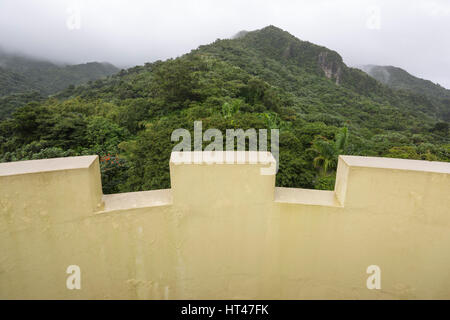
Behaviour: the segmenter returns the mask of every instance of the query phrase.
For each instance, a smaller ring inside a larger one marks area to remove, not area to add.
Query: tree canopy
[[[91,154],[100,155],[104,193],[136,191],[170,187],[169,164],[170,153],[175,143],[171,141],[172,130],[184,128],[193,133],[193,122],[201,119],[204,131],[215,127],[223,132],[227,129],[279,129],[280,162],[276,182],[278,186],[329,189],[333,188],[338,154],[344,154],[450,161],[450,145],[447,121],[436,112],[436,101],[417,93],[392,89],[359,70],[347,67],[336,52],[298,39],[275,27],[271,26],[230,39],[218,40],[175,59],[154,62],[124,70],[115,75],[78,86],[71,86],[51,97],[38,96],[24,100],[24,105],[0,122],[0,161],[8,161]]]

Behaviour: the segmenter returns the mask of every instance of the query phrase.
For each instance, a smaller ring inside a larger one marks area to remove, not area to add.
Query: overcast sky
[[[132,0],[0,0],[0,47],[54,60],[78,63],[93,61],[107,61],[119,66],[130,66],[181,55],[200,45],[209,43],[218,38],[228,38],[241,30],[255,30],[271,24],[280,27],[301,39],[325,46],[340,53],[348,65],[374,64],[399,66],[413,74],[450,88],[450,0],[314,0],[308,1],[290,0],[150,0],[146,1]]]

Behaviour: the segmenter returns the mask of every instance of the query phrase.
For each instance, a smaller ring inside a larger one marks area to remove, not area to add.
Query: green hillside
[[[366,66],[361,66],[361,69],[377,80],[396,90],[406,90],[414,92],[418,94],[426,95],[429,99],[433,100],[438,107],[438,112],[437,116],[447,121],[450,121],[450,90],[443,87],[428,80],[421,79],[410,74],[401,68],[390,66],[364,65]]]
[[[88,154],[100,154],[103,188],[106,193],[146,190],[170,187],[169,168],[168,164],[171,150],[176,143],[170,141],[173,129],[185,128],[193,132],[193,121],[202,120],[204,130],[216,128],[222,131],[233,128],[280,128],[280,169],[277,175],[277,186],[333,189],[338,154],[350,154],[431,160],[450,161],[450,143],[447,124],[439,118],[440,106],[434,98],[408,91],[393,90],[360,70],[347,67],[338,53],[299,39],[280,29],[270,26],[260,30],[241,33],[233,39],[218,40],[211,44],[202,46],[176,59],[154,62],[124,70],[110,77],[77,86],[71,86],[50,98],[29,103],[15,112],[12,118],[0,122],[0,162]]]
[[[28,91],[34,87],[26,77],[22,75],[3,68],[0,65],[0,97],[3,96],[15,93]]]
[[[78,85],[102,78],[113,74],[119,71],[116,67],[110,64],[93,62],[84,64],[72,65],[59,65],[46,61],[39,60],[14,54],[10,54],[0,50],[0,120],[10,116],[17,107],[21,106],[30,101],[29,96],[36,92],[43,96],[47,96],[60,91],[72,85]]]
[[[35,90],[44,95],[48,95],[62,90],[71,85],[77,85],[111,75],[120,70],[111,64],[94,62],[84,64],[72,65],[58,65],[50,62],[27,57],[14,54],[10,54],[0,50],[0,95],[5,95],[25,92]]]

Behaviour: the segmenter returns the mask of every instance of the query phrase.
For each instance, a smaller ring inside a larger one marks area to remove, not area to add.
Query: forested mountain
[[[84,64],[72,65],[58,65],[50,62],[37,59],[4,52],[0,48],[0,120],[10,116],[15,109],[35,99],[30,100],[30,97],[37,97],[37,95],[44,97],[62,90],[72,85],[77,85],[81,84],[117,73],[120,70],[111,64],[94,62]]]
[[[0,66],[0,97],[6,95],[13,93],[22,92],[26,92],[30,90],[33,86],[29,80],[24,76],[4,68]]]
[[[0,50],[0,95],[5,95],[30,91],[35,90],[44,95],[49,95],[64,89],[70,85],[77,85],[111,75],[120,70],[111,64],[94,62],[84,64],[72,65],[59,65],[49,62],[14,54],[10,54]]]
[[[211,44],[202,46],[178,58],[154,62],[124,70],[110,77],[78,86],[72,86],[47,99],[38,99],[17,110],[11,118],[0,122],[0,161],[8,161],[88,154],[100,154],[103,186],[105,193],[145,190],[170,187],[169,164],[170,153],[175,143],[170,140],[173,129],[184,128],[193,131],[193,121],[202,120],[204,130],[216,128],[222,131],[233,128],[280,128],[280,169],[277,175],[277,186],[333,189],[337,154],[350,154],[433,160],[450,161],[450,143],[447,123],[440,118],[441,105],[434,98],[408,91],[392,89],[358,69],[347,67],[337,52],[298,39],[277,27],[270,26],[253,32],[242,32],[232,39],[217,40]]]
[[[379,81],[396,90],[406,90],[425,95],[434,101],[439,107],[440,112],[438,114],[439,117],[447,121],[450,121],[450,90],[443,87],[428,80],[421,79],[410,74],[406,71],[400,68],[391,66],[365,65],[359,67],[365,72]]]

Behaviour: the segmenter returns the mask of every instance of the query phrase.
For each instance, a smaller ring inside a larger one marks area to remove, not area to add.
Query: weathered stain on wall
[[[170,165],[172,189],[110,195],[102,195],[98,160],[95,156],[3,163],[0,167],[0,299],[193,299],[314,299],[359,299],[450,299],[450,163],[348,156],[340,156],[335,191],[276,188],[274,175],[260,175],[260,168],[273,164],[273,158],[268,162],[233,164],[184,164],[172,158]],[[66,267],[77,264],[81,270],[81,290],[69,290],[66,286]],[[378,265],[381,269],[381,289],[369,290],[366,286],[368,265]]]

